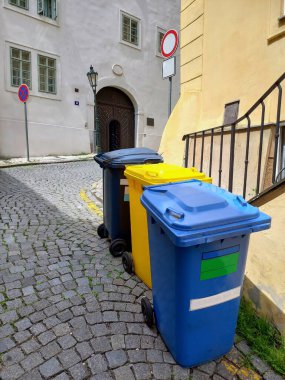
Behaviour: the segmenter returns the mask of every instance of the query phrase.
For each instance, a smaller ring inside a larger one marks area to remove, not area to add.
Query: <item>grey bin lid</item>
[[[101,153],[94,156],[94,160],[103,168],[125,168],[125,165],[139,164],[150,163],[156,163],[163,162],[163,157],[153,150],[148,148],[130,148],[126,149],[122,149],[109,152]]]

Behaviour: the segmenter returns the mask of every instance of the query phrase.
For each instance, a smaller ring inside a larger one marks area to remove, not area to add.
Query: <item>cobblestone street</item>
[[[221,359],[190,370],[176,365],[156,330],[148,328],[143,321],[140,304],[141,295],[147,295],[151,300],[151,293],[139,279],[124,272],[120,258],[113,258],[108,251],[108,243],[97,236],[96,229],[101,220],[100,216],[90,210],[80,196],[81,189],[89,190],[101,177],[101,170],[93,161],[85,162],[54,164],[0,169],[0,241],[0,378],[4,380],[11,379],[45,379],[142,380],[159,379],[172,380],[243,379],[260,379],[273,380],[281,378],[273,373],[261,360],[253,355],[251,369],[246,368],[250,351],[245,341],[239,341],[230,354]]]

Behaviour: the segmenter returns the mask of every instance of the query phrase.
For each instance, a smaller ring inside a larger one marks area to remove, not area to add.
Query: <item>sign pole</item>
[[[24,103],[25,119],[25,125],[26,141],[26,147],[27,155],[27,159],[28,163],[30,161],[29,148],[29,144],[28,127],[27,110],[27,106],[25,101]]]
[[[28,163],[30,161],[29,148],[29,144],[28,127],[27,108],[27,107],[26,103],[29,97],[29,87],[25,84],[21,84],[18,89],[18,97],[21,102],[24,103],[25,122],[25,127],[26,143],[27,159]]]
[[[179,39],[177,31],[172,28],[165,33],[161,42],[161,55],[167,59],[163,61],[162,70],[162,75],[163,79],[169,78],[169,89],[168,110],[168,117],[170,117],[172,109],[172,78],[176,73],[176,59],[174,55],[179,43]]]
[[[169,79],[169,101],[168,114],[168,118],[171,114],[172,110],[172,103],[171,105],[172,101],[172,76],[170,76]]]

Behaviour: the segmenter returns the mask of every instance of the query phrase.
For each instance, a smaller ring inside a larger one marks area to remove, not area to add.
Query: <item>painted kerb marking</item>
[[[81,189],[80,192],[80,196],[82,200],[86,203],[88,208],[94,213],[98,216],[102,218],[103,217],[103,213],[99,207],[89,198],[85,190],[83,189]]]

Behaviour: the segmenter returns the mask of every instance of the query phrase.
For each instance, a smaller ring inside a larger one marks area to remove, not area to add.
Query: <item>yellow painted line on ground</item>
[[[80,196],[82,200],[86,203],[88,208],[99,217],[103,217],[103,213],[99,207],[89,198],[85,190],[83,189],[81,189],[80,192]]]

